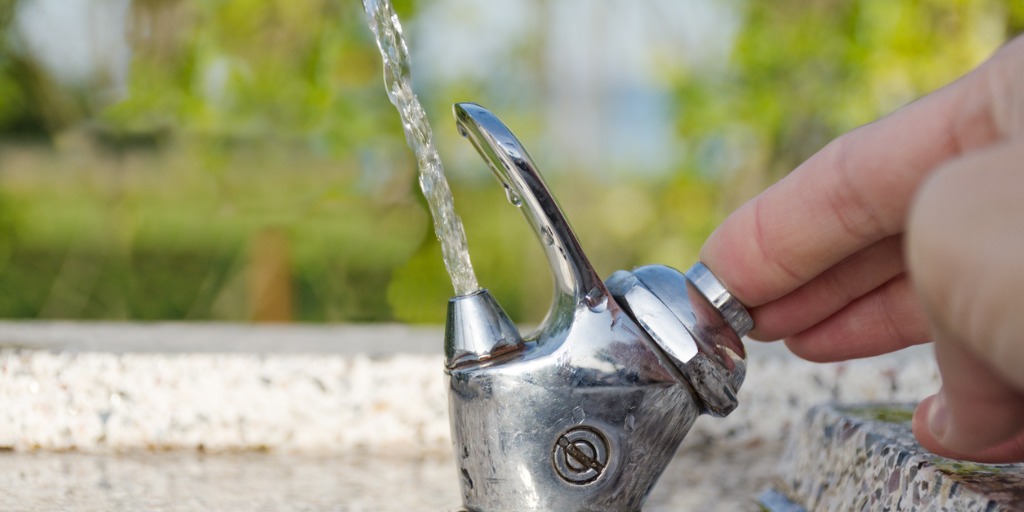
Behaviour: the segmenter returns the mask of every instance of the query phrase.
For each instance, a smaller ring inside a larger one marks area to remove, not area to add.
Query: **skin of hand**
[[[971,73],[888,116],[839,137],[778,182],[736,210],[710,237],[701,251],[702,260],[740,301],[750,308],[757,329],[750,336],[762,340],[782,339],[795,354],[812,361],[837,361],[885,353],[933,340],[943,388],[918,406],[912,422],[920,444],[939,455],[982,462],[1024,461],[1024,37],[1017,37]]]

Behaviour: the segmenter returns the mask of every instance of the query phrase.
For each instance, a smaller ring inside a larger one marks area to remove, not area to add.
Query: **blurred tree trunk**
[[[248,270],[248,288],[249,320],[256,322],[290,322],[293,317],[291,266],[289,250],[289,240],[286,232],[282,229],[269,227],[263,229],[257,233],[250,247],[250,258]]]

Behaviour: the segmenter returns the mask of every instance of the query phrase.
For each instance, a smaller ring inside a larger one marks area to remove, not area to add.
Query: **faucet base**
[[[599,512],[638,511],[701,409],[670,364],[626,314],[614,305],[602,311],[576,310],[575,319],[550,338],[526,341],[521,352],[494,365],[472,365],[449,369],[449,401],[454,447],[465,507],[474,512],[528,512],[532,511]],[[570,337],[588,342],[573,344],[557,342]]]

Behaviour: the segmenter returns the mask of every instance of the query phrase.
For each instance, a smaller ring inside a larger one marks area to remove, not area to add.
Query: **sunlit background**
[[[398,118],[383,89],[379,56],[357,0],[0,0],[0,318],[345,322],[400,321],[440,323],[451,292]],[[540,0],[403,0],[396,3],[412,53],[414,81],[431,120],[479,278],[518,322],[537,322],[548,308],[551,281],[539,244],[470,145],[457,136],[449,108],[455,101],[474,101],[490,108],[516,132],[544,172],[599,273],[655,262],[687,268],[706,236],[730,210],[790,170],[834,136],[887,113],[966,72],[1024,26],[1024,4],[1018,0],[651,0],[646,1]]]

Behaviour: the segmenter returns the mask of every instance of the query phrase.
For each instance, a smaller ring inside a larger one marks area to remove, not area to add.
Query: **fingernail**
[[[936,394],[929,405],[927,420],[928,427],[934,437],[937,441],[942,442],[949,428],[950,418],[944,394],[940,392]]]

